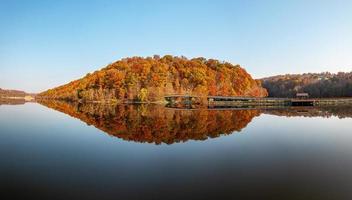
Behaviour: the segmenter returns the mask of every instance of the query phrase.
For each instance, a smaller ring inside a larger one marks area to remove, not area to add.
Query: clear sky
[[[39,92],[71,81],[123,57],[162,55],[168,54],[185,56],[190,58],[199,56],[218,59],[241,65],[256,78],[278,74],[329,71],[352,71],[352,1],[326,0],[258,1],[252,0],[234,1],[203,1],[179,0],[169,1],[165,0],[155,1],[150,0],[142,1],[96,1],[84,0],[80,1],[52,0],[33,1],[0,0],[0,88],[21,89],[30,92]]]

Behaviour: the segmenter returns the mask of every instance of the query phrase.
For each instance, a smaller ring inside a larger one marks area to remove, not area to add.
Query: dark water
[[[172,109],[154,105],[144,105],[104,106],[96,104],[70,104],[59,102],[43,102],[42,105],[37,103],[28,103],[20,105],[0,105],[0,153],[1,157],[0,174],[1,196],[11,195],[11,199],[142,199],[352,199],[352,108],[346,107],[324,108],[317,109],[309,108],[265,110],[190,110]]]

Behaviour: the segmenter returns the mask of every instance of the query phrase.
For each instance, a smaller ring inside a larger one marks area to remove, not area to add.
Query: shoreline
[[[112,100],[92,101],[78,101],[54,99],[37,98],[34,100],[38,102],[45,101],[55,101],[82,104],[91,104],[114,105],[124,105],[122,104],[131,105],[149,105],[153,104],[159,105],[163,105],[170,108],[211,108],[221,109],[232,108],[271,108],[278,107],[276,108],[297,107],[309,107],[332,106],[343,106],[352,105],[352,97],[342,97],[338,98],[325,98],[303,99],[276,98],[237,98],[229,99],[209,100],[206,102],[201,103],[192,101],[155,101],[151,102],[131,101],[116,101]]]

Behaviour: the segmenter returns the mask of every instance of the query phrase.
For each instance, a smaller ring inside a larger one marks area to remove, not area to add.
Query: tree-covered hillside
[[[75,101],[79,100],[84,101],[161,101],[165,95],[176,94],[188,94],[204,96],[211,95],[234,96],[246,96],[263,97],[267,96],[266,90],[261,87],[260,81],[255,80],[242,68],[238,65],[233,65],[229,63],[211,59],[200,58],[188,59],[184,57],[175,57],[168,55],[162,57],[157,56],[144,58],[138,57],[126,58],[113,63],[102,69],[93,73],[89,74],[82,78],[71,82],[65,85],[41,93],[38,97],[50,99],[58,99]]]
[[[287,75],[282,75],[270,77],[262,79],[262,84],[268,91],[270,97],[293,97],[299,92],[304,92],[309,93],[310,96],[318,98],[321,97],[352,97],[352,72],[347,73],[341,72],[336,74],[325,72],[327,73],[314,73]]]
[[[1,89],[0,87],[0,98],[3,97],[25,97],[26,93],[24,91],[14,90],[9,90]]]

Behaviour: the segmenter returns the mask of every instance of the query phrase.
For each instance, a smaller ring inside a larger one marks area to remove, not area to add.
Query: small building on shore
[[[309,98],[309,94],[307,93],[297,93],[296,96],[296,98],[302,99],[306,99]]]

